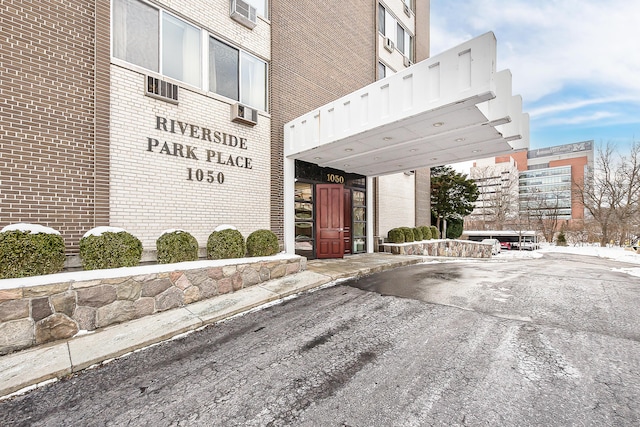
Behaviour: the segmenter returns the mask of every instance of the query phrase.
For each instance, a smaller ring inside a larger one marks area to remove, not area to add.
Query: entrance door
[[[316,184],[316,258],[343,258],[344,252],[344,203],[343,186],[339,184]]]

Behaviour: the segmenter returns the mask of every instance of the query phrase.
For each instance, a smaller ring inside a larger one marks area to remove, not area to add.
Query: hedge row
[[[418,227],[400,227],[389,230],[387,239],[389,243],[404,243],[417,241],[421,241],[440,238],[440,234],[435,226],[420,226]]]
[[[60,272],[64,268],[65,254],[64,240],[57,231],[34,225],[33,230],[29,229],[30,224],[19,224],[25,229],[10,229],[6,227],[0,233],[0,279],[33,276]],[[87,270],[126,267],[139,265],[142,254],[142,245],[139,239],[124,230],[110,227],[100,227],[90,231],[80,240],[79,247],[83,269]],[[275,255],[279,250],[278,240],[275,234],[269,230],[257,230],[250,234],[245,241],[241,233],[233,227],[227,226],[216,229],[209,237],[207,243],[207,259],[222,259],[267,256]],[[172,230],[162,234],[156,241],[157,262],[161,264],[198,260],[198,242],[190,233],[180,230]]]

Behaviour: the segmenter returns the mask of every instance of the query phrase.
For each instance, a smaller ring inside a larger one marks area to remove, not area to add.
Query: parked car
[[[504,250],[511,250],[511,243],[509,242],[500,242],[501,249]]]
[[[500,242],[496,239],[483,239],[480,243],[488,244],[492,245],[492,255],[496,255],[500,253],[501,251],[501,246]]]

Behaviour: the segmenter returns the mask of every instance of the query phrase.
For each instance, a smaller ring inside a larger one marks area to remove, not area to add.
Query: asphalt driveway
[[[282,304],[238,317],[131,355],[7,401],[0,402],[0,425],[155,425],[303,425],[307,426],[550,425],[628,426],[640,424],[640,279],[613,270],[617,263],[581,256],[548,254],[540,259],[442,262],[406,267],[302,295]]]

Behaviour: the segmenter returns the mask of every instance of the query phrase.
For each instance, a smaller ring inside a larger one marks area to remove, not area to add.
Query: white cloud
[[[560,112],[564,112],[579,109],[590,106],[601,104],[615,103],[619,102],[632,101],[632,98],[626,96],[622,97],[615,97],[591,99],[571,102],[561,102],[532,108],[528,110],[528,112],[532,118]]]
[[[560,117],[552,119],[546,121],[545,125],[571,125],[588,123],[592,123],[606,119],[612,118],[618,116],[617,114],[609,112],[604,111],[600,111],[590,114],[584,115],[580,115],[568,117]]]
[[[563,88],[580,86],[603,96],[628,95],[640,99],[640,81],[637,77],[637,71],[640,67],[640,57],[637,53],[637,44],[640,39],[640,3],[626,0],[613,0],[606,2],[591,0],[538,1],[520,0],[431,0],[431,29],[432,53],[435,54],[473,36],[479,35],[487,31],[494,31],[498,39],[498,69],[511,68],[513,75],[514,93],[520,93],[527,102],[534,102]]]

